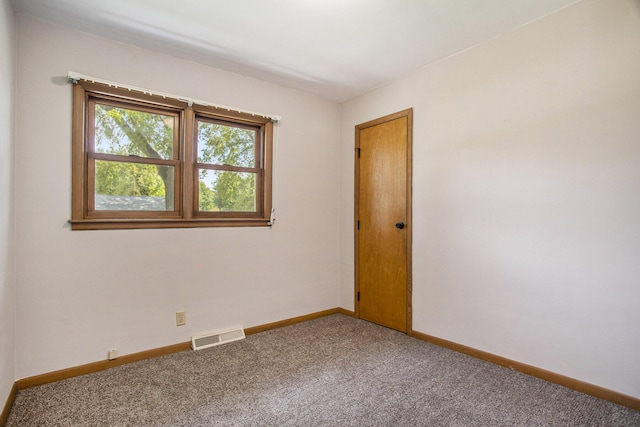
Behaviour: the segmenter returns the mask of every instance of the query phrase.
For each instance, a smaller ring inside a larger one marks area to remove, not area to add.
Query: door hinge
[[[357,300],[359,303],[360,299],[360,293],[358,290],[357,295]]]
[[[357,230],[361,229],[360,228],[360,220],[357,220]]]
[[[360,158],[360,154],[361,150],[359,147],[356,147],[355,150],[358,158]]]

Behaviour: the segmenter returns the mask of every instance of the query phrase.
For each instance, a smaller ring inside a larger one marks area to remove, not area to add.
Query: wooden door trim
[[[360,145],[360,131],[364,129],[401,118],[406,117],[407,121],[406,173],[406,231],[407,235],[406,242],[406,295],[407,299],[406,334],[412,333],[412,181],[412,158],[413,108],[400,111],[355,126],[354,171],[355,169],[354,194],[354,287],[354,306],[355,317],[360,318],[360,307],[358,297],[358,292],[360,291],[359,268],[359,237],[358,230],[359,208],[360,167],[358,162]]]

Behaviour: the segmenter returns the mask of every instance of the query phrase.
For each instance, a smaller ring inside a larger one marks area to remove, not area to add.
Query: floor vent
[[[230,342],[245,339],[245,334],[242,327],[236,327],[236,328],[192,336],[192,350],[199,350]]]

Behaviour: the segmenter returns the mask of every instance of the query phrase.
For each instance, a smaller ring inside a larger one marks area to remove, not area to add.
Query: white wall
[[[15,78],[15,15],[11,6],[9,0],[3,0],[0,4],[0,182],[0,412],[6,401],[15,379],[14,375],[15,347],[14,335],[15,327],[15,297],[13,247],[13,190],[12,178],[13,172],[13,146],[14,130],[13,109]]]
[[[11,96],[0,99],[0,358],[0,403],[14,380],[106,358],[107,348],[118,347],[121,355],[185,341],[193,333],[241,323],[246,327],[334,307],[353,308],[353,129],[356,124],[409,107],[414,107],[414,301],[414,329],[635,396],[640,398],[640,337],[636,327],[640,322],[640,197],[640,72],[640,7],[635,0],[586,0],[511,33],[433,65],[412,76],[343,104],[341,110],[334,104],[253,80],[21,17],[18,21],[17,143],[15,172],[16,274],[13,278],[11,190]],[[284,116],[279,128],[274,196],[278,220],[274,228],[106,231],[70,231],[70,129],[71,89],[63,78],[69,70],[135,85]],[[5,0],[0,18],[3,95],[11,85],[13,13]],[[187,310],[188,326],[174,327],[174,311]],[[14,374],[14,291],[17,295],[16,353]]]
[[[17,291],[17,348],[16,375],[17,379],[104,359],[109,347],[117,347],[122,355],[190,340],[191,334],[239,324],[249,327],[339,306],[339,252],[339,174],[331,172],[339,162],[339,107],[335,104],[269,84],[47,24],[18,15],[19,72],[17,122],[19,132],[16,151]],[[282,116],[277,132],[274,195],[277,221],[274,227],[107,231],[70,231],[67,221],[70,217],[71,88],[64,79],[69,70],[114,81]],[[175,327],[175,311],[187,310],[187,326]]]
[[[341,300],[343,308],[353,308],[353,129],[356,124],[409,107],[414,107],[413,274],[413,326],[416,330],[631,395],[640,398],[640,97],[640,2],[633,0],[586,0],[497,39],[437,63],[412,76],[342,104]]]

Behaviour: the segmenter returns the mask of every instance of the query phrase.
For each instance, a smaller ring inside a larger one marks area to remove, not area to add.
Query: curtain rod
[[[191,104],[189,105],[195,104],[217,108],[224,109],[231,111],[253,115],[268,118],[275,122],[281,120],[281,116],[268,114],[246,110],[236,108],[195,99],[160,92],[106,80],[90,76],[83,75],[69,70],[67,78],[69,83],[77,84],[81,80],[90,82],[103,84],[117,88],[121,88],[139,92],[146,94],[160,96],[177,100]]]

